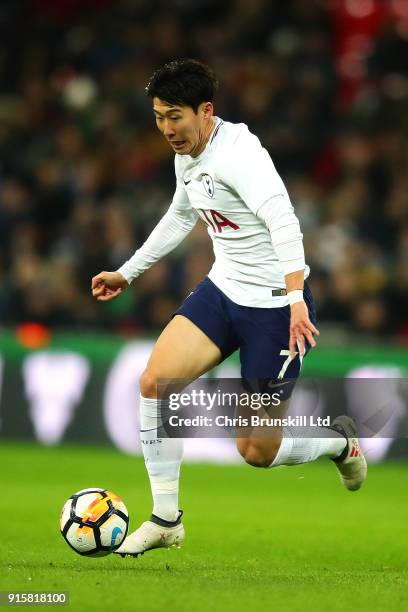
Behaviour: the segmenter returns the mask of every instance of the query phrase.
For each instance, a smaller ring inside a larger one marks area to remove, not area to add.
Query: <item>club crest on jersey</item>
[[[201,178],[202,179],[202,183],[207,194],[210,198],[214,198],[214,185],[212,177],[208,174],[204,173]]]

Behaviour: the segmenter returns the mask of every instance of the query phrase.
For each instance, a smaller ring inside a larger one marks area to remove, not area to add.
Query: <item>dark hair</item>
[[[191,59],[178,59],[164,65],[155,71],[149,80],[146,89],[147,96],[156,97],[172,105],[188,106],[192,108],[196,114],[199,105],[203,102],[212,102],[218,85],[217,80],[211,68],[201,62]]]

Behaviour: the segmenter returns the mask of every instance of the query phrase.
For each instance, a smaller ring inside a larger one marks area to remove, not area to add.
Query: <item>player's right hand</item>
[[[92,283],[91,287],[93,296],[99,301],[108,301],[117,297],[128,285],[126,279],[118,272],[107,272],[105,271],[98,274],[92,278]]]

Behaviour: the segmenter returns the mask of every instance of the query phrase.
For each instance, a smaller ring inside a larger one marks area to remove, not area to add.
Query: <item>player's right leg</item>
[[[140,528],[128,536],[116,552],[122,555],[137,555],[154,548],[176,546],[184,541],[184,531],[178,504],[179,474],[183,450],[183,440],[176,438],[158,438],[157,429],[162,422],[167,403],[158,397],[158,383],[162,380],[183,379],[189,381],[197,378],[220,362],[222,357],[220,349],[199,327],[183,315],[176,315],[165,328],[157,341],[140,382],[141,395],[140,399],[141,433],[142,448],[150,481],[153,498],[153,512],[150,520],[143,523]]]
[[[163,330],[156,343],[140,380],[140,389],[143,397],[152,398],[157,398],[158,392],[157,381],[176,379],[194,380],[215,366],[221,359],[221,352],[218,346],[196,325],[189,319],[182,315],[176,315]]]

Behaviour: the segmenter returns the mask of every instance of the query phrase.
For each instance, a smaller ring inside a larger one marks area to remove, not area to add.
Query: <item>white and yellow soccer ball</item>
[[[110,490],[99,488],[88,488],[77,492],[70,497],[62,508],[60,519],[60,527],[62,535],[70,547],[79,554],[93,557],[109,555],[120,546],[127,534],[129,522],[129,517],[127,509],[121,498]]]

